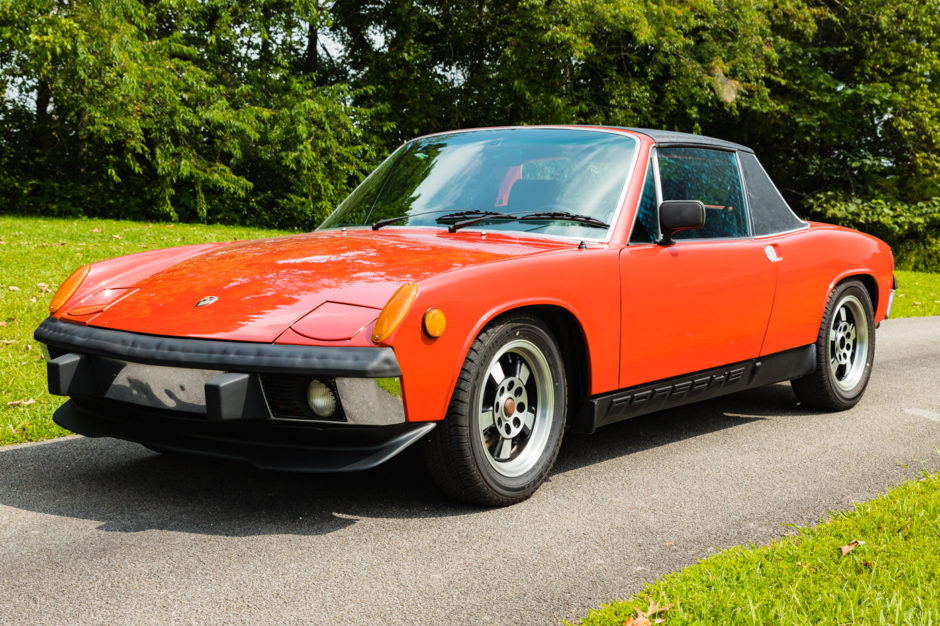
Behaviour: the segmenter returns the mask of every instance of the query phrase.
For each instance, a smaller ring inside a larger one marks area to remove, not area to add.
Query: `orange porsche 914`
[[[794,214],[749,147],[692,134],[629,128],[561,126],[464,130],[419,137],[397,148],[313,233],[142,252],[80,267],[61,285],[34,337],[46,347],[49,392],[70,397],[54,414],[56,423],[79,434],[122,438],[157,450],[244,460],[262,468],[302,471],[349,471],[374,467],[413,445],[420,445],[433,479],[449,495],[481,505],[507,505],[531,496],[550,473],[565,432],[588,432],[617,421],[761,385],[788,380],[802,405],[837,412],[858,403],[871,376],[877,324],[889,316],[896,286],[892,251],[876,238],[845,228],[802,220]]]

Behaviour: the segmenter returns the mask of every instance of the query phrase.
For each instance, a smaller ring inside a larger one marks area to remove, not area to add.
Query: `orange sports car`
[[[415,443],[421,445],[432,476],[444,491],[460,499],[491,505],[511,504],[532,495],[551,470],[565,431],[588,432],[614,421],[786,379],[804,405],[839,411],[859,402],[871,374],[877,323],[889,316],[895,287],[891,249],[878,239],[844,228],[801,220],[792,212],[750,148],[692,134],[628,128],[561,126],[478,129],[435,134],[409,141],[393,153],[313,233],[149,251],[79,267],[62,285],[34,336],[47,347],[49,390],[72,398],[54,413],[55,422],[80,434],[123,438],[159,450],[246,460],[260,467],[300,471],[344,471],[374,467]]]

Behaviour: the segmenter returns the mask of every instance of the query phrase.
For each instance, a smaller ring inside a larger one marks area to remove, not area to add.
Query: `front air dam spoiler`
[[[265,420],[224,422],[198,421],[169,417],[157,410],[133,405],[122,407],[118,403],[87,398],[74,398],[60,407],[53,416],[55,422],[66,429],[90,437],[112,437],[139,443],[159,451],[170,451],[243,461],[263,469],[299,472],[345,472],[369,469],[384,463],[421,439],[435,427],[436,422],[405,423],[386,426],[283,424]]]

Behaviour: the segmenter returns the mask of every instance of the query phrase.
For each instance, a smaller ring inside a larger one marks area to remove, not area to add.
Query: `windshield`
[[[466,218],[468,212],[495,212],[500,216],[475,220],[469,228],[491,231],[518,231],[603,240],[618,208],[636,150],[636,141],[627,135],[581,129],[519,128],[459,132],[417,139],[403,145],[381,165],[325,220],[318,230],[369,225],[389,219],[389,226],[444,226]],[[557,215],[563,211],[581,220]],[[582,217],[594,218],[587,223]],[[528,216],[524,221],[514,217]]]

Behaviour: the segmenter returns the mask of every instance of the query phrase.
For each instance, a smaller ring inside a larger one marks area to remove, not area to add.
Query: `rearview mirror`
[[[672,236],[676,231],[700,229],[705,224],[705,208],[703,202],[696,200],[666,200],[659,205],[659,214],[660,228],[662,235],[657,244],[667,246],[674,244]]]

